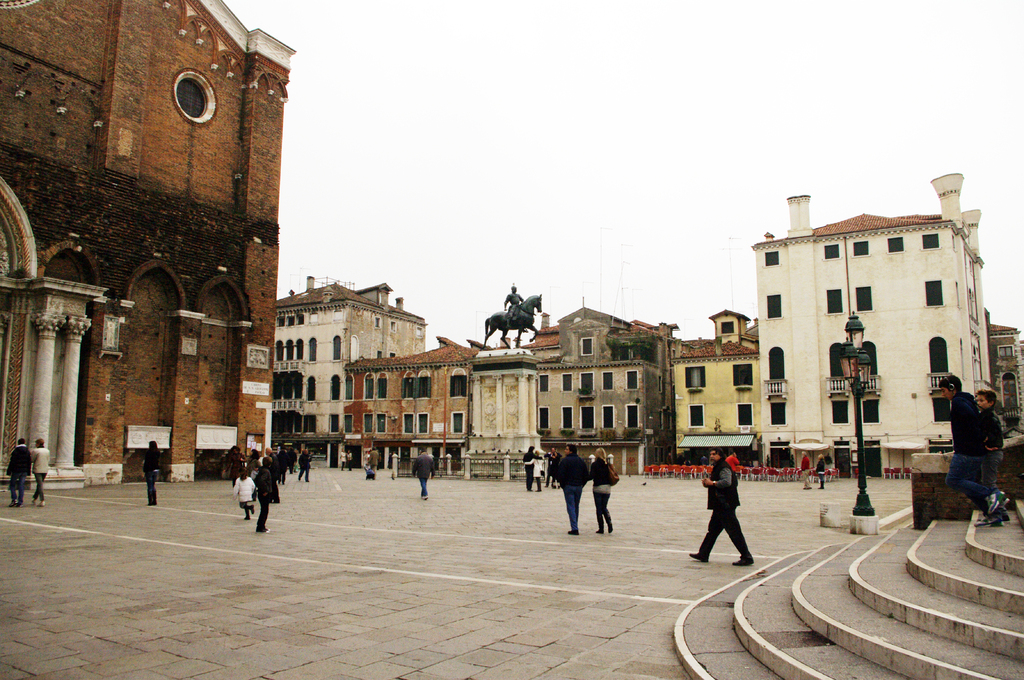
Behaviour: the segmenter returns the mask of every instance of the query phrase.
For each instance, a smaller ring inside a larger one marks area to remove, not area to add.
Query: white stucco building
[[[346,383],[346,365],[360,359],[377,359],[419,354],[425,351],[425,319],[405,310],[403,298],[390,299],[391,289],[386,283],[357,290],[337,282],[307,277],[307,289],[277,301],[277,321],[273,368],[273,442],[305,447],[327,456],[332,466],[336,465],[347,435],[342,428],[345,400],[353,398],[351,379]]]
[[[811,229],[808,195],[789,198],[790,228],[785,239],[766,234],[766,240],[753,246],[756,255],[762,389],[761,412],[764,462],[775,465],[798,464],[805,452],[830,451],[844,473],[856,462],[853,401],[845,386],[838,360],[838,347],[845,339],[844,328],[850,314],[855,312],[866,326],[865,346],[875,365],[863,406],[867,474],[881,474],[882,468],[910,466],[909,446],[941,447],[949,445],[948,403],[938,391],[938,380],[950,373],[960,376],[967,391],[990,383],[978,233],[979,211],[960,212],[961,174],[950,174],[932,181],[941,205],[941,214],[882,217],[867,214]]]

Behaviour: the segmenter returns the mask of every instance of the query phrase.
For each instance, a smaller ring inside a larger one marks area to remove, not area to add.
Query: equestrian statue
[[[498,312],[490,316],[485,323],[485,334],[484,345],[494,332],[498,330],[502,330],[501,341],[506,347],[511,347],[507,338],[507,333],[513,330],[518,331],[515,343],[516,348],[520,347],[522,333],[528,329],[534,331],[534,339],[536,339],[537,330],[534,326],[534,314],[542,311],[542,295],[530,296],[524,300],[517,292],[516,286],[512,285],[510,294],[506,297],[504,305],[506,311]]]

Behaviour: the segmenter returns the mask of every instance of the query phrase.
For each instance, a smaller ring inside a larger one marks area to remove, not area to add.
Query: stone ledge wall
[[[973,504],[962,494],[951,489],[944,483],[950,454],[915,454],[913,458],[912,495],[914,528],[925,529],[933,519],[969,520],[974,508]],[[1013,505],[1016,499],[1024,497],[1024,481],[1017,476],[1024,471],[1024,438],[1019,437],[1007,441],[1004,450],[1004,459],[999,470],[998,485],[1011,499],[1009,505]]]

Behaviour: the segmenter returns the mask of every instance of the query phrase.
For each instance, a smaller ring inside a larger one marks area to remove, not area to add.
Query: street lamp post
[[[857,447],[858,480],[859,492],[852,512],[851,525],[851,533],[860,534],[878,534],[878,521],[867,492],[866,471],[863,436],[862,401],[871,370],[871,358],[862,346],[865,327],[856,315],[851,315],[845,329],[848,338],[842,345],[840,356],[843,372],[854,398],[855,428]]]

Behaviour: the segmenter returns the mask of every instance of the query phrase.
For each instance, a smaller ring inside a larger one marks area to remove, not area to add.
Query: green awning
[[[750,447],[753,443],[754,439],[754,435],[748,434],[716,434],[714,435],[685,435],[678,444],[678,448],[701,448],[724,447]]]

